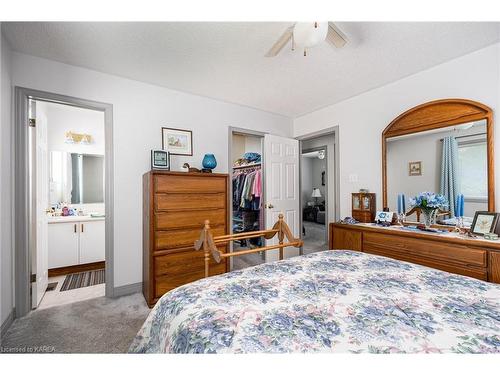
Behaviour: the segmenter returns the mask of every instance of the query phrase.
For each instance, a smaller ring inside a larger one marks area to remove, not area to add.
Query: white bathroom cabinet
[[[48,224],[48,261],[49,269],[64,267],[82,264],[97,262],[105,260],[105,220],[85,221],[73,221],[67,222],[60,220]]]

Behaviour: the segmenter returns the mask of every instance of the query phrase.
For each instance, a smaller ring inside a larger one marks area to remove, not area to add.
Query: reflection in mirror
[[[455,198],[459,193],[465,196],[464,217],[473,217],[475,211],[488,211],[488,184],[486,128],[486,120],[468,123],[401,136],[386,139],[387,155],[387,192],[388,204],[391,209],[397,207],[397,194],[405,194],[407,200],[421,192],[428,191],[444,194],[450,203],[447,209],[452,215],[438,218],[441,223],[453,224],[452,220],[445,220],[454,217],[455,207]],[[413,215],[407,219],[415,222],[417,218]],[[407,201],[407,212],[410,208]]]
[[[54,205],[58,203],[63,202],[74,204],[95,203],[104,203],[104,156],[100,155],[81,154],[58,151],[51,151],[50,156],[50,204]]]

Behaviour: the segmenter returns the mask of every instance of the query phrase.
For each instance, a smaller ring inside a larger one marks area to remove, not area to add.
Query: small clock
[[[170,170],[170,156],[168,151],[160,150],[151,150],[151,168],[153,169]]]

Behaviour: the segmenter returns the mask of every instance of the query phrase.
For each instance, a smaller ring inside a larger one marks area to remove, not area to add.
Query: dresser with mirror
[[[493,148],[493,111],[483,104],[466,99],[443,99],[422,104],[399,115],[382,132],[382,202],[385,210],[396,211],[398,196],[403,195],[408,199],[424,191],[442,193],[447,200],[447,205],[438,216],[436,226],[440,231],[435,233],[419,230],[422,217],[414,210],[406,210],[406,220],[398,226],[382,227],[372,223],[349,224],[331,223],[329,229],[330,249],[350,249],[394,258],[484,280],[500,283],[500,241],[487,240],[481,237],[473,238],[456,232],[456,196],[464,195],[463,222],[465,226],[470,225],[476,211],[495,211]],[[407,200],[406,206],[411,208]]]

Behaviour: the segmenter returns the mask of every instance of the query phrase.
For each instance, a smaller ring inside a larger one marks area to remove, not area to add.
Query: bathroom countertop
[[[89,215],[85,215],[83,216],[49,216],[48,219],[48,223],[51,224],[57,223],[78,222],[98,221],[102,221],[105,220],[105,217],[92,217]]]

